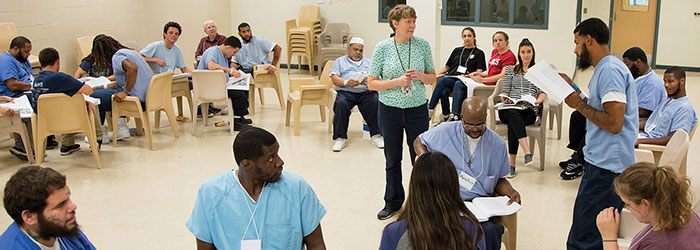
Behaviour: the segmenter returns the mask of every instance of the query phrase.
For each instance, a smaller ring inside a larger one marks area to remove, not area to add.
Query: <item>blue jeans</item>
[[[613,181],[618,174],[612,172],[608,170],[597,167],[586,162],[584,175],[583,175],[575,201],[573,215],[573,222],[568,236],[567,249],[603,249],[603,245],[600,233],[596,225],[596,218],[600,211],[609,207],[614,207],[620,210],[623,208],[624,204],[618,195],[614,192]]]
[[[467,91],[468,89],[466,85],[460,81],[457,81],[455,85],[454,84],[453,95],[452,113],[455,114],[460,115],[461,113],[461,109],[462,103],[467,97]]]
[[[365,121],[370,129],[370,135],[376,135],[380,133],[377,116],[378,104],[378,94],[374,91],[366,91],[362,93],[355,93],[341,90],[337,92],[337,96],[334,105],[334,112],[335,114],[333,122],[333,140],[340,138],[347,139],[347,131],[352,108],[357,105]]]
[[[450,112],[450,108],[449,97],[451,92],[452,94],[455,83],[456,82],[460,83],[458,79],[451,77],[442,77],[437,83],[435,88],[431,96],[428,108],[433,110],[437,105],[438,100],[441,104],[442,114],[447,116]]]
[[[492,219],[488,219],[490,220],[480,223],[484,231],[484,237],[486,245],[486,250],[498,250],[501,248],[502,236],[504,232],[504,226],[500,225],[501,224],[494,223]]]
[[[99,109],[100,119],[100,125],[104,124],[104,122],[106,118],[106,112],[111,111],[112,109],[112,95],[118,92],[116,89],[106,88],[104,89],[95,90],[91,96],[90,94],[91,97],[96,98],[100,100],[100,104],[98,105]]]
[[[412,165],[416,156],[416,153],[413,147],[413,141],[422,133],[428,130],[429,122],[427,106],[426,103],[417,107],[403,109],[384,105],[380,101],[378,110],[379,124],[385,143],[384,152],[386,160],[385,170],[386,172],[386,185],[384,198],[385,202],[385,208],[395,211],[400,209],[405,199],[405,195],[402,183],[402,175],[401,166],[403,151],[402,147],[404,131],[406,135]]]

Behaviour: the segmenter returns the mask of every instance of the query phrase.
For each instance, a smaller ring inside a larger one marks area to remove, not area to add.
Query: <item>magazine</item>
[[[516,99],[503,94],[499,94],[498,96],[509,100],[513,103],[508,104],[503,102],[497,103],[497,104],[493,106],[500,110],[503,109],[516,109],[521,110],[535,107],[535,104],[536,100],[533,96],[526,94],[522,95],[520,99]]]
[[[250,82],[250,74],[242,73],[241,73],[240,77],[236,78],[232,77],[229,77],[229,79],[227,83],[227,89],[234,90],[243,90],[247,91],[249,90]]]

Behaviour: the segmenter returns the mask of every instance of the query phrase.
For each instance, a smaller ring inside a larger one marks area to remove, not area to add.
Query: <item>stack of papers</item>
[[[247,91],[249,90],[250,80],[251,74],[241,73],[241,76],[237,78],[231,77],[229,77],[229,79],[227,83],[227,89],[234,90],[243,90]]]
[[[106,77],[83,77],[85,78],[81,78],[78,80],[86,84],[87,84],[91,87],[105,86],[113,82]]]
[[[34,112],[32,107],[26,95],[22,95],[21,97],[17,98],[16,98],[11,102],[4,103],[0,103],[0,107],[3,107],[11,109],[15,111],[19,112],[21,118],[30,118]]]
[[[95,98],[91,97],[88,95],[83,94],[84,100],[87,102],[89,102],[97,106],[98,105],[101,103],[100,99]]]
[[[495,216],[504,216],[513,214],[520,210],[521,208],[520,204],[514,202],[509,205],[506,205],[510,198],[506,196],[501,196],[499,197],[482,197],[474,198],[471,202],[467,201],[464,202],[470,212],[475,215],[479,222],[483,222],[488,221],[489,218]]]
[[[561,103],[569,95],[575,91],[558,73],[550,64],[543,60],[543,61],[538,62],[532,67],[528,71],[525,75],[525,78],[535,85],[547,94],[547,95],[558,103]]]

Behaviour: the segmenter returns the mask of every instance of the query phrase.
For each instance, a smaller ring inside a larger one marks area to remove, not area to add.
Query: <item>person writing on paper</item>
[[[640,47],[634,47],[625,51],[622,57],[622,60],[629,69],[635,79],[635,84],[637,85],[638,109],[640,121],[646,120],[656,108],[666,98],[667,94],[664,87],[664,82],[650,67],[647,62],[647,55]]]
[[[505,141],[493,131],[486,127],[487,105],[480,97],[469,97],[462,104],[462,121],[444,122],[421,134],[413,143],[414,148],[417,153],[422,155],[428,152],[441,152],[448,156],[454,165],[460,180],[459,191],[462,200],[469,201],[478,197],[487,197],[504,195],[510,198],[508,204],[513,202],[521,203],[520,194],[514,189],[506,178],[510,171]],[[486,249],[500,249],[502,235],[504,230],[503,226],[496,224],[492,219],[481,224],[484,230],[486,241]]]
[[[404,4],[398,4],[388,13],[389,25],[394,32],[390,38],[380,41],[375,47],[372,58],[368,80],[368,89],[378,92],[378,113],[380,128],[385,141],[384,153],[386,160],[386,184],[384,198],[385,203],[384,207],[378,214],[378,219],[383,220],[387,219],[401,208],[405,198],[402,182],[401,166],[403,151],[403,135],[405,131],[409,146],[410,158],[412,164],[416,155],[410,144],[417,136],[428,129],[429,121],[424,84],[433,84],[436,80],[433,60],[429,43],[424,39],[413,35],[416,25],[416,11],[411,7]]]
[[[218,33],[217,24],[212,20],[208,20],[203,23],[203,28],[206,35],[199,40],[198,46],[195,52],[195,65],[199,66],[198,63],[201,59],[203,53],[209,48],[215,46],[219,46],[223,44],[226,38],[227,37]]]
[[[518,50],[518,64],[514,66],[506,66],[504,71],[505,73],[502,79],[501,100],[504,105],[498,107],[498,111],[499,117],[502,123],[507,124],[508,130],[508,145],[510,169],[509,178],[515,177],[516,173],[515,169],[518,146],[523,147],[524,159],[524,165],[530,165],[533,161],[532,153],[530,149],[525,127],[534,123],[539,115],[541,108],[540,104],[546,100],[547,96],[544,92],[529,81],[524,76],[528,69],[535,64],[535,52],[533,44],[526,38],[521,41]],[[534,106],[530,105],[522,109],[515,108],[520,106],[514,106],[508,104],[515,104],[511,100],[524,99],[528,97],[534,100]]]
[[[433,117],[434,109],[439,101],[441,104],[443,119],[440,121],[458,121],[462,102],[467,96],[466,88],[458,87],[455,85],[465,85],[457,78],[447,76],[460,76],[469,77],[472,72],[480,73],[486,70],[485,56],[483,51],[476,47],[476,37],[474,29],[470,27],[465,27],[462,31],[463,46],[458,47],[453,50],[444,67],[437,72],[437,76],[442,74],[446,75],[438,81],[432,93],[428,107],[429,109],[429,117]],[[454,100],[450,109],[449,97],[451,92]]]
[[[487,85],[495,85],[497,81],[503,77],[504,73],[502,69],[506,66],[516,64],[516,57],[509,48],[509,37],[504,31],[497,31],[492,37],[494,49],[491,54],[491,58],[488,64],[488,71],[479,73],[476,72],[470,73],[471,78],[477,82]]]
[[[186,67],[182,53],[179,47],[176,43],[182,31],[181,27],[177,22],[170,22],[166,23],[163,29],[163,40],[150,43],[140,51],[140,54],[149,65],[153,73],[156,74],[162,73],[168,71],[174,71],[177,67],[184,73],[191,73],[190,69]]]
[[[225,72],[227,82],[230,75],[236,78],[241,77],[241,72],[233,67],[229,67],[230,60],[238,53],[241,48],[241,42],[236,36],[228,36],[222,45],[211,47],[204,52],[198,67],[199,70],[220,70]],[[237,116],[234,120],[234,130],[239,131],[245,126],[252,124],[253,121],[244,117],[249,114],[248,107],[249,107],[248,94],[248,90],[236,90],[228,89],[228,95],[232,102],[234,109],[234,115]]]
[[[618,58],[611,54],[608,45],[610,32],[605,23],[597,18],[590,18],[580,23],[574,30],[575,53],[578,57],[578,64],[582,70],[594,65],[595,71],[589,83],[590,95],[586,103],[576,91],[565,98],[567,105],[582,113],[587,118],[586,145],[583,149],[585,164],[585,169],[574,205],[573,220],[567,243],[567,249],[601,249],[603,245],[599,233],[595,228],[595,222],[598,211],[608,207],[622,208],[624,204],[611,188],[614,178],[635,162],[634,148],[639,124],[636,87],[629,69]],[[569,77],[564,77],[570,85],[575,86]]]
[[[640,121],[640,128],[643,128],[643,132],[640,132],[637,140],[634,147],[636,147],[640,144],[652,144],[665,146],[673,135],[678,129],[682,129],[690,133],[696,125],[698,120],[694,109],[690,101],[686,95],[685,84],[686,79],[685,72],[682,68],[674,66],[666,70],[664,74],[664,85],[668,96],[653,112],[647,121]]]
[[[378,123],[377,113],[378,99],[378,95],[376,91],[372,91],[367,88],[367,82],[366,75],[369,70],[371,62],[369,58],[363,57],[364,45],[364,39],[357,37],[353,37],[350,41],[347,50],[348,54],[338,58],[334,61],[330,74],[331,80],[335,87],[337,94],[333,109],[335,114],[333,122],[333,136],[334,144],[332,148],[333,152],[339,152],[344,148],[347,137],[348,124],[351,113],[353,107],[357,105],[362,115],[364,120],[370,128],[371,143],[379,148],[384,148],[384,143]]]
[[[700,249],[700,218],[692,209],[692,198],[689,190],[690,180],[667,166],[658,167],[651,163],[640,162],[631,166],[620,174],[614,181],[614,189],[623,201],[627,210],[641,223],[648,224],[632,239],[628,250],[650,250],[659,249],[692,250]],[[604,250],[618,250],[618,232],[620,220],[620,210],[614,207],[604,208],[597,216],[596,225],[602,237]]]
[[[241,38],[243,42],[242,48],[232,59],[232,67],[252,75],[254,65],[267,65],[267,73],[273,73],[277,70],[274,65],[277,65],[281,56],[281,47],[277,44],[263,37],[257,36],[253,36],[250,25],[244,22],[238,25],[238,34]],[[273,51],[273,57],[271,61],[269,53]]]
[[[95,63],[94,57],[91,52],[89,55],[82,59],[74,75],[74,78],[78,79],[86,77],[107,77],[109,80],[114,81],[114,74],[111,65],[101,70],[97,70]],[[93,47],[94,45],[94,41],[100,36],[104,36],[104,34],[100,34],[93,39]]]
[[[261,128],[249,126],[238,133],[233,143],[233,154],[238,167],[211,178],[200,187],[192,212],[185,225],[196,238],[196,246],[197,250],[222,249],[295,249],[326,250],[320,223],[326,212],[310,185],[300,176],[283,170],[284,161],[279,156],[280,145],[274,135]]]
[[[384,250],[409,250],[452,249],[469,250],[486,249],[483,233],[475,216],[469,211],[460,197],[458,176],[454,170],[454,166],[448,157],[439,152],[429,152],[419,156],[411,173],[408,196],[405,205],[399,213],[397,221],[389,224],[384,228],[379,249]]]

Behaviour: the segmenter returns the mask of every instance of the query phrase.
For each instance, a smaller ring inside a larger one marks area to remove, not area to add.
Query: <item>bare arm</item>
[[[79,89],[78,93],[79,92],[86,95],[91,95],[94,91],[94,89],[87,84],[85,84]]]
[[[211,70],[221,70],[227,73],[230,73],[232,70],[232,68],[225,67],[216,63],[213,61],[209,61],[207,65],[208,69]],[[232,62],[232,64],[235,68],[237,66],[236,64]]]
[[[566,97],[565,102],[571,107],[582,113],[585,117],[599,127],[611,133],[616,134],[620,133],[623,127],[626,104],[624,103],[612,101],[603,103],[603,111],[595,109],[582,100],[580,96],[576,93],[573,93]]]
[[[122,60],[122,67],[126,73],[126,82],[124,90],[115,94],[115,100],[120,103],[124,98],[126,98],[135,84],[137,78],[138,70],[138,65],[129,59]]]
[[[272,64],[274,67],[278,63],[281,56],[281,52],[282,50],[281,48],[277,43],[273,49],[273,55]]]
[[[666,146],[669,141],[676,131],[672,131],[668,136],[657,138],[643,138],[637,139],[636,143],[635,144],[635,148],[640,144],[650,144],[657,145]]]
[[[4,81],[4,82],[8,88],[9,89],[14,92],[27,91],[31,89],[31,83],[25,82],[20,81],[15,78],[11,78]]]
[[[652,111],[650,110],[649,110],[639,107],[638,109],[639,117],[642,118],[647,118],[651,115]]]
[[[428,149],[426,145],[422,144],[422,143],[419,137],[418,137],[414,140],[413,145],[413,146],[417,156],[421,155],[428,152]]]
[[[87,75],[87,72],[86,72],[79,67],[78,68],[75,73],[74,76],[74,78],[78,79],[82,78]]]
[[[199,250],[216,250],[216,248],[212,243],[208,243],[200,240],[198,239],[196,239],[196,249]]]
[[[474,80],[481,83],[486,82],[496,82],[502,78],[503,78],[504,74],[505,74],[505,70],[502,70],[500,74],[489,77],[480,77],[480,75],[483,75],[482,72],[477,73],[476,76],[478,77],[474,77]]]
[[[449,71],[450,68],[448,66],[444,66],[444,67],[440,69],[440,70],[436,72],[436,75],[444,74],[448,71]]]
[[[303,242],[306,246],[306,250],[326,250],[326,248],[322,233],[321,225],[319,224],[315,230],[310,234],[306,236],[303,238]]]
[[[144,54],[140,53],[139,53],[144,59],[146,62],[151,63],[155,63],[159,65],[161,67],[165,67],[166,65],[166,63],[162,60],[158,58],[152,57],[146,57]]]
[[[515,202],[519,204],[522,204],[520,195],[512,186],[506,178],[500,178],[497,183],[494,190],[496,195],[505,195],[509,197],[510,199],[507,204],[509,205],[513,202]]]
[[[180,68],[183,73],[191,73],[192,71],[187,67],[182,67],[184,68]]]

